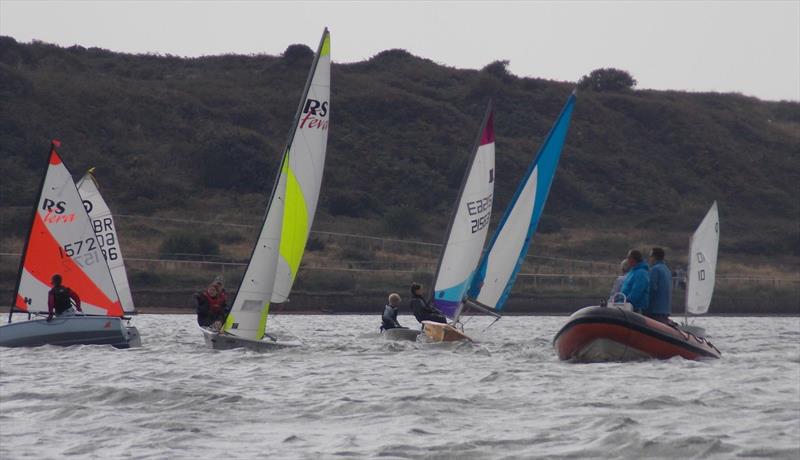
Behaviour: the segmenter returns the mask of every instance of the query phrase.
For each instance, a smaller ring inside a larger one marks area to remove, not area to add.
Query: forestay
[[[135,310],[122,253],[113,218],[110,209],[100,193],[95,179],[90,169],[77,184],[80,196],[91,220],[98,244],[106,260],[124,312],[131,313]]]
[[[330,114],[330,35],[325,29],[312,65],[287,143],[259,237],[223,330],[231,334],[248,339],[259,340],[264,336],[270,302],[280,303],[287,299],[302,258],[315,213],[322,179]]]
[[[469,296],[481,305],[501,311],[509,294],[526,255],[542,214],[554,177],[568,130],[575,101],[574,92],[568,100],[538,153],[529,166],[502,218],[486,250],[470,287]]]
[[[30,312],[47,312],[51,278],[55,273],[62,276],[63,284],[78,293],[84,313],[119,316],[124,313],[101,247],[97,240],[91,220],[85,209],[72,177],[57,152],[58,142],[54,141],[51,148],[47,170],[41,187],[28,237],[25,244],[15,292],[15,309]]]
[[[493,125],[493,109],[490,101],[468,167],[465,174],[453,214],[443,252],[439,262],[434,283],[434,305],[450,318],[455,317],[475,272],[487,236],[493,200],[495,156],[495,139]]]
[[[698,315],[706,313],[709,308],[714,290],[719,240],[719,219],[717,203],[715,201],[695,232],[690,242],[689,265],[688,271],[686,308],[689,313]]]

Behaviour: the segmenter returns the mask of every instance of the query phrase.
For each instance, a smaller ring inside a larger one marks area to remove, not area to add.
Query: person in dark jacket
[[[403,328],[399,323],[397,319],[401,297],[396,293],[391,293],[388,298],[388,303],[384,306],[384,310],[382,316],[382,320],[381,331],[398,328]]]
[[[669,323],[669,316],[671,312],[672,288],[672,275],[671,271],[664,261],[665,257],[665,252],[663,248],[657,247],[653,247],[650,253],[649,260],[650,264],[649,289],[649,304],[647,309],[643,311],[645,315],[664,323]]]
[[[48,294],[48,314],[47,321],[52,320],[54,315],[59,316],[73,314],[75,310],[82,312],[80,299],[77,293],[68,287],[62,285],[62,277],[58,274],[54,274],[51,279],[53,287]],[[74,302],[74,310],[72,305]]]
[[[641,313],[647,311],[649,303],[649,285],[648,264],[643,261],[643,257],[640,251],[634,249],[629,251],[627,259],[631,268],[625,277],[623,282],[621,291],[625,296],[628,302],[632,304],[634,311]]]
[[[415,282],[411,284],[411,290],[412,298],[410,305],[412,311],[416,319],[420,322],[427,320],[430,321],[442,323],[447,323],[447,318],[443,313],[433,306],[429,305],[427,301],[424,298],[424,293],[422,285]]]
[[[220,329],[228,314],[228,308],[226,294],[222,287],[222,283],[218,276],[204,291],[198,292],[194,294],[195,306],[198,324],[204,327],[212,327],[216,329]]]

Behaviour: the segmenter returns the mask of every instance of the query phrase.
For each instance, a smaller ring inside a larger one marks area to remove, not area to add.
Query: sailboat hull
[[[205,343],[207,347],[215,350],[227,350],[241,348],[248,349],[254,351],[270,351],[288,348],[293,348],[303,346],[298,342],[263,340],[252,340],[239,337],[229,334],[211,330],[201,327],[200,328],[203,334]]]
[[[416,341],[418,337],[423,331],[413,329],[403,328],[394,328],[386,330],[382,334],[385,340],[402,341]]]
[[[36,319],[10,323],[0,326],[0,346],[7,347],[34,347],[46,345],[68,346],[75,345],[111,345],[117,348],[128,348],[141,346],[141,340],[138,331],[135,327],[126,327],[121,317],[92,316],[72,316],[70,317],[57,317],[49,322],[45,319]]]
[[[554,338],[554,346],[560,359],[582,362],[633,361],[653,359],[667,359],[678,356],[691,360],[722,357],[720,351],[706,339],[636,313],[616,307],[591,306],[579,310],[572,315],[567,323]]]
[[[429,341],[436,342],[472,341],[472,339],[449,324],[440,323],[429,321],[422,321],[423,327],[423,333],[428,337]]]

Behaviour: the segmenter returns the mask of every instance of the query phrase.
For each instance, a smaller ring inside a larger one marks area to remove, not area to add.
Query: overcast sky
[[[399,48],[446,65],[478,69],[497,59],[510,59],[510,69],[515,75],[574,81],[600,66],[626,69],[638,80],[640,88],[735,92],[770,100],[800,100],[800,0],[772,1],[670,1],[630,2],[617,1],[507,2],[378,2],[158,1],[34,1],[0,0],[0,33],[27,43],[34,39],[66,46],[75,44],[136,53],[157,53],[191,56],[227,53],[248,54],[255,53],[280,54],[289,44],[304,43],[315,49],[324,26],[330,27],[334,62],[358,62],[386,49]]]

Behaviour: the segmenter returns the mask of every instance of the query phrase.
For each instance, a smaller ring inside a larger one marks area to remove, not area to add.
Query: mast
[[[434,301],[435,290],[436,284],[453,227],[461,202],[465,187],[476,159],[485,128],[493,115],[493,101],[490,97],[487,107],[475,141],[473,145],[471,157],[468,165],[464,172],[459,191],[452,209],[451,216],[442,246],[434,277],[430,286],[427,300],[429,304]]]

